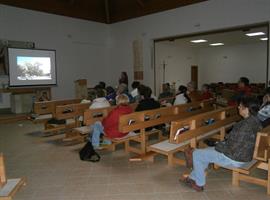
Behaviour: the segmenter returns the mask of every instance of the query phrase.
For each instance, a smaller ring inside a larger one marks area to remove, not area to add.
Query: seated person
[[[115,91],[113,87],[109,86],[106,88],[107,94],[105,98],[109,101],[111,105],[115,105],[116,92]]]
[[[189,97],[192,103],[193,102],[200,101],[200,97],[199,93],[196,89],[196,87],[195,82],[192,81],[188,83],[187,86],[187,94]]]
[[[132,86],[133,91],[132,89],[131,94],[131,95],[135,100],[135,102],[139,102],[140,98],[139,91],[138,89],[140,85],[140,82],[138,81],[134,81],[131,86]]]
[[[106,83],[102,81],[100,81],[99,84],[100,88],[104,90],[106,89]]]
[[[238,82],[237,88],[235,89],[236,95],[234,95],[230,101],[227,103],[230,105],[236,105],[243,96],[250,96],[251,92],[251,88],[249,86],[249,79],[245,77],[240,77],[239,81]]]
[[[96,97],[93,101],[89,108],[92,109],[100,108],[109,107],[110,105],[109,101],[105,98],[105,95],[103,90],[98,88],[96,91]]]
[[[121,94],[126,94],[124,95],[128,96],[130,104],[131,103],[135,102],[134,101],[134,99],[128,92],[128,86],[126,84],[123,83],[119,84],[116,92],[116,94],[117,96]]]
[[[261,122],[263,127],[265,127],[269,125],[270,125],[270,87],[266,89],[266,92],[263,98],[263,102],[261,106],[259,111],[258,112],[258,117]]]
[[[257,132],[261,129],[261,124],[258,118],[257,119],[257,114],[259,107],[257,100],[250,97],[245,97],[240,100],[240,103],[238,107],[239,113],[243,118],[243,120],[234,125],[234,126],[230,133],[226,136],[225,141],[219,143],[214,147],[210,147],[203,149],[197,149],[190,155],[193,155],[193,159],[188,157],[187,161],[191,166],[191,161],[193,161],[193,169],[191,173],[188,177],[182,177],[181,180],[189,186],[198,191],[202,191],[205,184],[205,171],[210,163],[215,163],[221,166],[228,167],[240,167],[247,162],[251,161],[253,157],[253,153],[255,145]]]
[[[158,98],[159,99],[167,98],[172,97],[174,97],[174,95],[171,91],[170,84],[168,83],[164,84],[163,85],[163,89],[162,94],[161,92]]]
[[[124,94],[122,94],[116,97],[116,101],[117,107],[112,110],[107,117],[103,119],[102,124],[104,127],[104,132],[107,137],[112,138],[118,138],[126,136],[129,133],[123,133],[118,130],[119,123],[119,119],[121,115],[128,114],[133,112],[132,108],[127,104],[129,104],[129,100],[127,96]]]
[[[191,102],[191,101],[188,95],[187,94],[187,87],[186,87],[182,85],[180,85],[178,89],[178,93],[175,98],[174,104],[172,105],[178,105],[187,103]]]
[[[139,91],[141,98],[137,107],[135,110],[136,111],[150,110],[153,109],[160,108],[160,104],[157,100],[156,102],[153,98],[151,98],[152,91],[151,88],[144,86],[142,87],[140,87]]]
[[[203,84],[202,87],[202,92],[200,98],[201,102],[203,100],[207,100],[213,98],[213,96],[211,92],[210,93],[210,88],[208,84]]]
[[[128,105],[129,101],[127,96],[123,94],[120,95],[116,97],[116,101],[117,107],[112,110],[108,115],[106,118],[104,118],[102,122],[98,121],[91,125],[91,131],[92,133],[91,142],[94,148],[96,149],[100,147],[100,139],[103,134],[109,138],[113,139],[114,138],[120,138],[125,136],[129,133],[123,133],[118,130],[119,123],[119,119],[121,115],[128,114],[133,112],[131,107]],[[107,144],[110,144],[110,140],[103,140],[103,142],[106,141]]]

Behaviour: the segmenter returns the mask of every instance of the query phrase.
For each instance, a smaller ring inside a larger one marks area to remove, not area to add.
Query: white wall
[[[247,44],[228,46],[212,47],[206,48],[202,48],[198,51],[199,85],[204,83],[219,82],[219,81],[226,82],[237,82],[240,77],[245,76],[249,78],[250,82],[261,83],[265,83],[266,81],[267,50],[265,41],[259,43]]]
[[[110,76],[107,72],[109,65],[109,37],[110,31],[108,25],[94,22],[49,14],[12,7],[0,5],[0,39],[4,39],[22,41],[30,41],[35,43],[36,48],[51,49],[55,49],[56,53],[58,85],[52,88],[52,93],[53,99],[71,98],[75,96],[74,81],[81,78],[87,78],[89,86],[93,86],[98,83],[101,79],[108,80]]]
[[[174,42],[157,42],[155,46],[155,57],[157,84],[157,89],[156,91],[158,95],[161,91],[161,86],[163,82],[163,70],[164,72],[163,65],[165,61],[165,79],[164,83],[169,82],[171,85],[174,81],[176,85],[176,89],[181,85],[186,85],[190,81],[191,73],[191,65],[198,65],[197,56],[197,51],[185,45],[178,42],[176,45]]]
[[[116,71],[120,71],[126,67],[131,77],[133,71],[132,66],[133,61],[131,44],[133,40],[139,38],[143,40],[143,55],[144,63],[145,83],[153,87],[154,81],[154,70],[152,65],[151,67],[151,58],[152,39],[178,35],[183,35],[221,29],[266,22],[270,21],[270,0],[236,0],[210,0],[196,4],[191,5],[168,11],[147,16],[122,22],[116,23],[111,25],[112,48],[111,55],[111,65],[114,66],[112,73]]]

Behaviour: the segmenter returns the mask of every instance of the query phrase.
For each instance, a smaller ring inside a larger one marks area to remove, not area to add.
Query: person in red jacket
[[[207,84],[203,84],[202,87],[202,92],[200,98],[200,100],[207,100],[213,98],[213,96],[211,92],[210,93],[209,85]]]
[[[119,119],[121,115],[123,115],[128,114],[133,112],[132,108],[128,105],[129,101],[128,95],[122,94],[116,97],[116,101],[117,107],[110,112],[107,117],[103,119],[102,124],[104,128],[104,133],[107,137],[112,138],[120,138],[125,136],[129,133],[123,133],[118,130],[119,123]]]

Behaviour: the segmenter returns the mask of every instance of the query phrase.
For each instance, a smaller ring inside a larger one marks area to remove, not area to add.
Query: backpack
[[[80,159],[84,161],[98,162],[100,160],[100,156],[94,149],[91,142],[88,141],[85,145],[79,152]]]

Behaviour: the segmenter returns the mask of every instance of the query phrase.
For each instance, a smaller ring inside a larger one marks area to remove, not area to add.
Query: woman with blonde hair
[[[93,132],[92,135],[91,142],[93,146],[95,149],[99,148],[100,144],[100,137],[103,133],[106,137],[113,139],[114,138],[120,138],[125,136],[129,133],[123,133],[118,130],[119,120],[120,116],[123,115],[128,114],[133,112],[132,108],[129,105],[129,100],[126,94],[121,94],[116,97],[116,102],[117,106],[110,112],[106,118],[104,118],[102,122],[98,121],[93,124],[92,127]],[[108,141],[106,140],[106,142],[110,142]]]
[[[117,106],[111,111],[107,117],[103,119],[102,124],[104,128],[104,133],[107,137],[112,138],[118,138],[123,137],[129,133],[123,133],[118,130],[119,123],[119,119],[121,115],[123,115],[128,114],[133,112],[132,108],[128,105],[129,103],[129,99],[126,94],[122,94],[116,97],[116,102]]]

